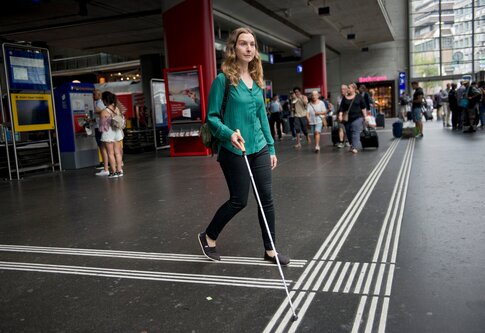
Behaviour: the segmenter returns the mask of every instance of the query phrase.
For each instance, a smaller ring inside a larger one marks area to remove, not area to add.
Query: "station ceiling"
[[[164,54],[163,44],[162,0],[116,0],[16,0],[7,3],[0,12],[0,40],[13,42],[25,41],[49,48],[53,59],[93,54],[102,52],[137,60],[142,54]],[[253,28],[261,41],[275,52],[289,52],[300,47],[314,35],[325,35],[328,49],[336,54],[369,46],[376,43],[394,40],[391,24],[382,0],[312,0],[213,0],[215,36],[224,40],[227,32],[240,25],[247,25]],[[330,15],[318,15],[319,7],[329,7]],[[355,34],[355,39],[351,40],[347,39],[347,34]]]

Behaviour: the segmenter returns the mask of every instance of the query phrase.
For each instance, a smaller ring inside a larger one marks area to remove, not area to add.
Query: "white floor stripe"
[[[285,316],[275,332],[276,333],[281,333],[285,331],[285,329],[293,314],[291,310],[292,309],[288,309]],[[304,296],[308,293],[300,292],[296,299],[294,303],[294,307],[297,308],[299,305]],[[298,320],[300,320],[303,318],[301,317],[300,316]]]
[[[355,317],[351,333],[358,333],[359,329],[362,319],[362,317],[366,303],[367,299],[367,296],[362,296],[357,310],[356,317]]]
[[[270,333],[277,321],[281,316],[286,308],[287,306],[288,308],[289,302],[287,298],[286,298],[284,302],[282,302],[282,303],[271,320],[268,324],[263,332],[264,333]],[[294,303],[294,297],[296,293],[295,291],[291,291],[290,293],[290,297]]]
[[[399,171],[396,184],[394,187],[389,204],[379,236],[375,251],[373,257],[372,261],[377,263],[381,247],[386,231],[389,220],[396,197],[398,188],[397,183],[402,176],[404,168],[404,164],[403,162]],[[406,153],[407,151],[409,146],[409,142],[408,145],[406,149]]]
[[[0,262],[0,270],[25,271],[29,271],[43,273],[49,273],[79,275],[98,276],[160,281],[185,282],[204,284],[212,284],[238,286],[257,287],[262,288],[283,289],[284,287],[280,279],[266,279],[226,276],[191,274],[131,270],[115,269],[92,267],[74,266],[54,265],[31,263]]]
[[[415,139],[413,139],[413,144],[410,156],[410,166],[407,173],[404,191],[402,204],[402,208],[397,223],[393,249],[390,262],[392,263],[396,263],[397,254],[400,235],[401,230],[401,226],[404,214],[404,210],[406,201],[409,182],[410,175],[411,171],[412,160],[414,152],[415,146]]]
[[[376,267],[376,265],[375,263],[371,263],[369,271],[367,277],[365,285],[363,292],[363,294],[369,294],[370,286],[373,279],[374,272]]]
[[[334,234],[339,230],[346,219],[348,215],[356,204],[361,196],[361,194],[367,190],[368,184],[374,176],[374,174],[378,173],[380,167],[385,161],[388,157],[394,153],[398,144],[399,140],[395,140],[390,146],[386,152],[376,166],[372,172],[368,177],[351,202],[339,220],[317,252],[314,257],[315,260],[319,259],[329,242],[331,242],[334,238]]]
[[[377,307],[378,299],[380,298],[376,297],[373,297],[369,310],[369,314],[367,318],[367,321],[364,333],[371,333],[373,328],[375,315]]]
[[[312,292],[309,295],[300,309],[299,313],[299,317],[302,318],[303,318],[311,303],[316,294]],[[288,333],[292,333],[296,332],[297,329],[302,320],[300,319],[296,320],[298,321],[293,322],[289,329]]]
[[[386,264],[382,263],[380,266],[380,267],[374,290],[374,295],[379,295],[380,292],[383,279],[385,270],[386,268]]]
[[[338,272],[339,268],[342,263],[343,262],[336,262],[336,263],[333,270],[332,271],[323,289],[324,292],[326,292],[329,290],[332,283],[335,277]]]
[[[106,250],[91,249],[48,247],[13,245],[0,245],[0,252],[36,253],[41,254],[67,255],[80,256],[104,257],[148,260],[178,261],[185,262],[193,262],[216,263],[208,260],[204,255],[181,254],[165,253],[142,252],[128,251]],[[263,258],[243,257],[223,256],[220,263],[231,264],[249,265],[270,266],[274,266],[274,264],[264,260]],[[303,267],[307,261],[303,260],[292,259],[289,265],[291,267]]]
[[[390,296],[391,294],[393,279],[394,272],[395,268],[395,264],[391,264],[389,269],[386,286],[385,292],[385,296]]]
[[[333,292],[338,292],[346,275],[348,269],[351,263],[350,262],[346,262],[344,265],[344,266],[334,287]]]
[[[354,293],[359,294],[361,289],[362,284],[366,273],[367,268],[369,264],[368,263],[364,263],[360,272],[358,280],[355,288]]]
[[[333,261],[329,261],[325,266],[323,271],[322,273],[315,284],[312,290],[315,291],[319,290],[329,270],[334,262]]]
[[[387,318],[388,311],[390,299],[389,297],[385,297],[383,301],[383,305],[382,306],[380,319],[378,329],[378,333],[385,333]]]
[[[303,288],[303,290],[309,290],[311,285],[312,284],[314,280],[316,275],[317,275],[324,263],[324,261],[320,261],[317,265],[313,271],[313,272],[309,278],[307,282]]]
[[[311,271],[313,266],[315,265],[316,261],[312,260],[306,268],[297,281],[297,282],[293,288],[295,290],[300,288],[301,284],[305,281],[306,277]]]
[[[346,222],[332,242],[329,247],[321,259],[326,260],[333,250],[332,257],[331,255],[330,260],[335,260],[336,257],[347,238],[352,228],[364,207],[373,190],[388,164],[397,146],[395,145],[392,153],[387,156],[379,167],[375,169],[376,173],[370,178],[368,187],[367,188],[358,201],[358,204],[354,206],[349,217]],[[338,243],[337,249],[333,249],[337,243]],[[344,229],[345,231],[342,237],[340,237]]]
[[[384,155],[381,158],[377,165],[368,177],[354,198],[330,233],[321,246],[314,257],[315,260],[321,259],[320,256],[326,249],[328,244],[334,241],[336,234],[340,231],[341,233],[345,226],[344,224],[347,218],[347,215],[354,209],[354,205],[359,201],[359,199],[369,188],[368,184],[370,184],[377,174],[382,175],[382,173],[396,149],[400,140],[394,140]],[[312,266],[314,266],[314,261],[312,261],[306,268],[302,275],[293,289],[299,289],[305,280],[307,275],[311,273]],[[276,323],[281,316],[282,312],[277,311],[269,323],[266,327],[264,332],[267,333],[271,332]],[[329,264],[327,263],[322,274],[326,274],[328,270]],[[292,314],[290,310],[288,310],[285,318],[290,318]],[[283,329],[287,326],[284,320],[279,327]],[[364,266],[364,274],[367,267],[367,262]],[[321,276],[321,280],[323,283],[323,279]],[[300,294],[304,294],[301,291]],[[299,320],[302,320],[301,316]],[[316,285],[318,285],[318,280]],[[360,291],[360,284],[359,289]]]
[[[358,263],[354,263],[348,279],[343,291],[343,293],[347,293],[349,292],[351,287],[356,273],[360,264]]]

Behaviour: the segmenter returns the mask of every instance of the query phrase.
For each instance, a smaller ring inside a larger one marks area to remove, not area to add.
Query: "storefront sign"
[[[386,81],[388,79],[387,76],[369,76],[365,77],[359,77],[359,83],[373,82],[380,81]]]
[[[399,86],[400,94],[402,94],[406,89],[406,73],[404,72],[400,72],[399,75]]]

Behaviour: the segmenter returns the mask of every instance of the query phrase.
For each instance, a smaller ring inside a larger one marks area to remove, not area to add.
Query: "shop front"
[[[396,117],[396,84],[394,80],[388,80],[387,76],[377,76],[375,77],[360,77],[358,81],[358,86],[365,85],[369,93],[372,94],[376,104],[377,111],[384,114],[386,118],[389,117]]]

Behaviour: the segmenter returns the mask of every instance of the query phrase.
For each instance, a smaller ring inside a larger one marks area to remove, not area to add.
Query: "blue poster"
[[[402,94],[406,89],[406,73],[404,72],[400,72],[399,75],[399,86],[400,94]]]

